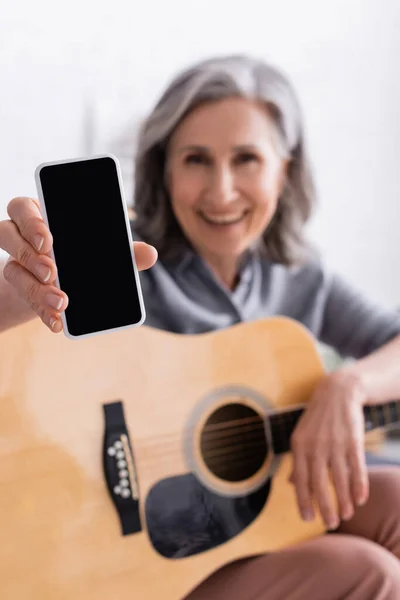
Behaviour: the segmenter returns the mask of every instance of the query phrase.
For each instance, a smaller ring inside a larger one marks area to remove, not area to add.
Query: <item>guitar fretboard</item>
[[[276,454],[287,452],[290,450],[290,437],[305,408],[298,408],[296,409],[273,413],[269,418],[274,450]],[[365,431],[370,431],[377,428],[386,427],[400,421],[400,401],[392,401],[382,404],[368,405],[363,408],[365,423]]]

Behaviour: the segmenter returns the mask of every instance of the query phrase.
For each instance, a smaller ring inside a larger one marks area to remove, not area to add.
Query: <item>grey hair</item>
[[[288,79],[284,74],[262,60],[242,55],[210,58],[195,65],[180,74],[172,81],[140,128],[135,162],[134,203],[135,220],[134,227],[141,238],[157,248],[160,258],[165,259],[177,257],[189,245],[173,212],[165,182],[165,173],[168,143],[176,128],[189,113],[201,104],[235,96],[247,98],[264,103],[276,126],[282,158],[289,159],[285,185],[273,217],[258,243],[261,253],[270,260],[288,265],[304,262],[315,250],[304,237],[304,225],[311,215],[315,202],[315,190],[305,146],[301,109],[294,90]]]

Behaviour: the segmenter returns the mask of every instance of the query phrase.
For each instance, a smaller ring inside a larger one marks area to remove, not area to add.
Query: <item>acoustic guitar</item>
[[[236,559],[270,551],[322,534],[325,528],[319,518],[308,524],[299,518],[293,487],[288,481],[291,467],[290,435],[324,370],[314,339],[303,326],[287,318],[275,317],[198,335],[178,335],[144,327],[74,341],[48,331],[38,319],[0,334],[0,599],[6,600],[118,600],[122,598],[180,600],[217,568]],[[394,402],[365,409],[366,430],[399,420],[400,404]]]

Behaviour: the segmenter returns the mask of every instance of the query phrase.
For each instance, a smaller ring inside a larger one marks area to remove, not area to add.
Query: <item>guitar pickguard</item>
[[[271,484],[270,478],[257,490],[247,496],[236,498],[222,496],[207,489],[191,473],[159,481],[150,491],[145,502],[145,511],[149,538],[155,550],[167,558],[181,558],[207,551],[220,545],[235,537],[253,522],[260,513],[267,502]]]

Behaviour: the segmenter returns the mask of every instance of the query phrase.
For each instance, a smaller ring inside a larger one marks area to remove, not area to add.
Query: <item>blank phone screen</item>
[[[141,320],[142,314],[131,251],[116,164],[111,157],[97,158],[44,166],[40,169],[39,174],[49,227],[53,237],[53,246],[60,286],[70,299],[65,314],[69,333],[75,337],[136,324]]]

